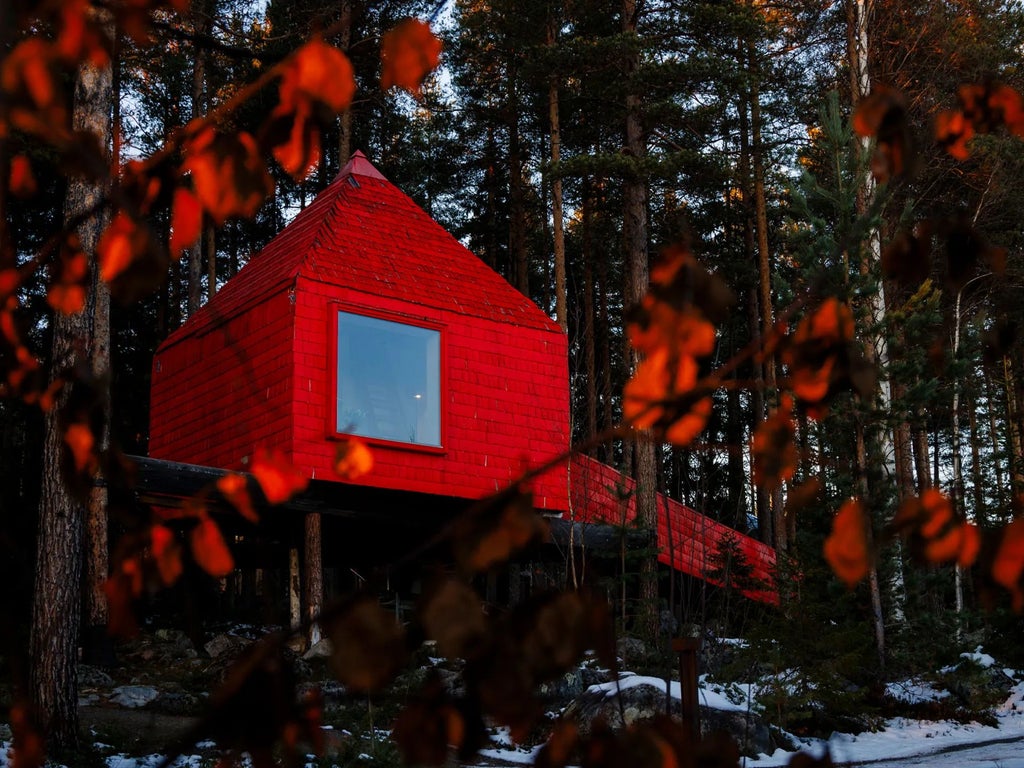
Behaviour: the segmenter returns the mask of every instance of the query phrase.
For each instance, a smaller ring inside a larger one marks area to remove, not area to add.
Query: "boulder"
[[[252,641],[243,637],[231,634],[221,634],[215,636],[204,645],[204,650],[211,658],[216,659],[223,656],[235,657],[252,643]]]
[[[616,643],[616,654],[622,661],[624,666],[628,667],[637,661],[644,659],[648,655],[649,651],[646,644],[641,640],[637,638],[627,637],[619,637]]]
[[[126,708],[140,708],[148,705],[157,699],[160,693],[157,689],[151,686],[139,685],[126,685],[114,688],[109,700],[114,703]]]
[[[328,638],[324,638],[312,646],[302,655],[302,659],[306,661],[327,659],[331,656],[333,649],[331,642]]]
[[[625,685],[619,690],[613,685],[605,684],[588,688],[564,710],[563,717],[573,717],[579,724],[581,736],[589,735],[592,723],[600,717],[614,731],[665,713],[666,699],[664,683],[651,678],[651,683],[644,682]],[[701,706],[701,731],[704,736],[718,732],[725,732],[735,740],[743,754],[750,756],[774,752],[775,746],[769,729],[754,713],[737,710],[722,710]],[[678,698],[672,698],[671,716],[681,717],[681,706]]]

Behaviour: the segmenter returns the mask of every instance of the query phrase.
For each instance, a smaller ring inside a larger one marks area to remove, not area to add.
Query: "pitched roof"
[[[206,331],[293,282],[298,275],[367,294],[369,304],[376,295],[430,307],[525,326],[558,330],[556,323],[460,243],[379,172],[358,150],[332,183],[186,323],[165,341],[164,345]]]

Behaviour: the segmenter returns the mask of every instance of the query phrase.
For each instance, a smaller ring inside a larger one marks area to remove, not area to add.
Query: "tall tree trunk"
[[[30,636],[30,689],[33,702],[40,712],[51,748],[60,749],[78,746],[78,696],[76,666],[81,617],[80,597],[84,564],[83,542],[86,508],[70,494],[62,475],[62,457],[65,451],[62,412],[67,403],[69,386],[63,387],[55,405],[46,415],[35,579]],[[111,138],[112,68],[97,69],[87,64],[80,68],[75,82],[73,128],[94,133],[105,153]],[[88,312],[72,315],[54,314],[51,376],[60,378],[82,361],[92,345]],[[104,191],[94,183],[74,177],[69,181],[65,206],[66,221],[96,209]],[[78,234],[84,251],[92,255],[104,224],[103,216],[91,216],[79,226]]]
[[[981,454],[980,449],[981,437],[977,414],[980,405],[978,388],[972,388],[971,394],[972,400],[967,409],[969,423],[971,456],[972,492],[975,518],[980,524],[984,525],[988,523],[987,506],[985,502],[984,485]]]
[[[347,164],[352,154],[352,113],[351,106],[347,106],[339,118],[339,140],[338,144],[339,156],[339,171]],[[351,44],[352,22],[352,0],[341,0],[340,17],[340,28],[338,44],[341,50],[348,55]]]
[[[1022,452],[1022,436],[1018,421],[1019,416],[1016,380],[1012,359],[1008,355],[1003,357],[1003,383],[1005,391],[1008,447],[1008,460],[1010,467],[1010,479],[1011,493],[1015,495],[1024,492],[1024,452]]]
[[[645,139],[642,126],[641,101],[636,85],[629,82],[639,68],[639,54],[634,46],[625,56],[624,67],[627,84],[625,104],[626,110],[625,141],[627,151],[635,164],[624,180],[623,236],[625,263],[625,282],[624,307],[629,307],[639,302],[647,291],[649,282],[649,268],[647,246],[647,189],[639,161],[646,155]],[[642,528],[657,531],[657,470],[655,446],[650,440],[641,439],[634,443],[637,517]],[[656,637],[658,632],[657,609],[657,560],[653,552],[650,557],[645,557],[641,565],[640,584],[640,614],[638,619],[641,632],[650,637]],[[635,38],[637,33],[637,0],[623,0],[621,25],[624,36]],[[631,351],[630,367],[634,369],[639,362],[638,356]]]
[[[508,74],[509,149],[508,154],[510,194],[509,248],[514,278],[512,283],[525,296],[530,296],[529,277],[529,266],[526,237],[525,181],[523,177],[523,164],[524,160],[519,127],[520,114],[517,78],[518,70],[510,60]]]
[[[748,44],[748,61],[752,75],[753,85],[750,98],[751,156],[753,175],[753,196],[759,282],[758,292],[761,328],[761,338],[766,341],[774,326],[774,307],[771,282],[771,264],[768,237],[767,210],[765,187],[765,161],[762,137],[762,118],[759,97],[759,65],[752,45]],[[781,483],[770,494],[770,513],[772,521],[773,545],[777,551],[785,552],[789,549],[784,518],[783,489]],[[765,354],[763,365],[766,397],[778,402],[775,354]]]
[[[912,438],[911,423],[904,413],[894,427],[894,458],[898,496],[898,500],[902,501],[915,495],[916,489],[914,477]],[[902,402],[906,396],[906,387],[901,384],[893,384],[894,399],[898,402]]]
[[[207,52],[196,40],[193,58],[191,101],[191,116],[193,120],[206,115],[207,110],[206,91],[206,74]],[[203,272],[203,238],[199,237],[189,250],[187,259],[188,269],[187,314],[190,317],[198,311],[202,301],[201,281]],[[197,36],[208,34],[211,22],[211,18],[208,9],[208,0],[194,0],[190,8],[192,29]]]
[[[551,182],[554,268],[555,280],[555,313],[557,322],[563,331],[567,330],[565,243],[563,221],[563,193],[562,182],[557,166],[560,160],[561,143],[559,109],[559,91],[557,74],[551,73],[548,89],[548,108],[550,143],[550,158],[555,170]],[[555,18],[554,13],[549,13],[547,25],[547,45],[553,49],[556,41]]]
[[[737,106],[739,143],[739,185],[742,192],[743,222],[743,248],[746,261],[758,270],[759,279],[761,274],[757,248],[755,211],[751,203],[754,197],[753,188],[753,175],[751,164],[750,93],[744,86],[740,91],[740,99]],[[751,474],[751,483],[760,540],[773,547],[776,542],[775,521],[771,513],[769,495],[754,483]],[[754,359],[751,363],[753,383],[753,413],[752,417],[754,428],[766,418],[764,367]],[[751,339],[758,342],[759,348],[762,335],[762,313],[759,308],[760,285],[750,288],[748,304],[748,325]],[[737,56],[742,61],[747,57],[743,40],[738,40]]]
[[[596,279],[595,290],[597,302],[595,315],[598,358],[597,362],[600,374],[601,420],[600,429],[604,430],[610,428],[614,421],[613,397],[612,393],[613,381],[611,365],[611,330],[609,326],[609,281],[607,260],[602,249],[594,250],[596,269]],[[614,450],[610,441],[603,446],[602,459],[607,464],[614,464]]]
[[[868,27],[869,0],[848,0],[848,21],[852,18],[853,24],[847,28],[847,42],[850,55],[852,97],[854,106],[871,93]],[[873,403],[881,413],[888,414],[891,410],[892,397],[887,373],[888,353],[883,327],[886,309],[884,280],[880,280],[877,289],[869,299],[869,309],[874,327],[866,349],[868,360],[879,369],[878,384]],[[881,429],[873,430],[869,438],[876,447],[871,454],[879,456],[884,465],[886,478],[896,477],[892,436],[887,426],[883,425]],[[901,560],[897,553],[892,577],[887,585],[890,595],[890,609],[894,622],[902,624],[904,615],[903,606],[905,600]],[[875,229],[869,233],[866,246],[862,250],[859,267],[863,275],[869,275],[877,268],[881,253],[881,234]],[[874,201],[877,186],[866,161],[863,165],[865,170],[857,191],[857,212],[860,217],[866,215]],[[884,662],[885,648],[884,617],[873,613],[879,656]],[[870,137],[863,137],[857,145],[862,157],[867,157],[870,150]],[[877,569],[872,568],[871,583],[873,591],[878,586]]]
[[[915,470],[917,481],[917,490],[919,494],[931,486],[929,463],[929,451],[927,421],[920,412],[912,429]]]
[[[321,628],[315,621],[322,611],[323,599],[322,536],[322,526],[320,513],[310,512],[305,515],[304,528],[304,569],[302,584],[304,593],[305,619],[309,623],[306,640],[310,648],[321,640]]]
[[[989,421],[989,430],[991,443],[992,455],[996,457],[1000,456],[999,435],[996,417],[996,409],[993,405],[993,399],[995,391],[991,375],[986,371],[984,378],[985,388],[985,396]],[[1007,509],[1007,503],[1002,462],[998,458],[993,462],[996,485],[996,510],[1003,510]],[[998,522],[1005,522],[1003,519]]]
[[[583,181],[582,220],[582,247],[583,277],[582,296],[583,318],[582,330],[585,388],[586,439],[592,438],[598,432],[597,409],[597,374],[595,340],[595,327],[593,251],[592,221],[593,211],[593,200],[590,179],[585,177]]]

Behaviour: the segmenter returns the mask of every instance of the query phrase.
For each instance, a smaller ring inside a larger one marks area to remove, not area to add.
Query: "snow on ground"
[[[802,750],[819,757],[827,748],[835,761],[841,763],[870,763],[882,768],[891,763],[924,764],[938,768],[945,765],[978,765],[999,768],[1024,768],[1024,681],[1012,688],[1009,696],[995,712],[998,726],[988,726],[977,723],[960,724],[954,721],[928,721],[898,718],[888,720],[880,731],[858,734],[833,734],[828,740],[804,740]],[[943,695],[925,683],[908,682],[901,686],[907,701],[926,701]],[[747,761],[747,765],[765,768],[787,764],[793,754],[780,750],[773,755]],[[996,663],[989,655],[977,653],[961,655],[984,666],[992,666]]]

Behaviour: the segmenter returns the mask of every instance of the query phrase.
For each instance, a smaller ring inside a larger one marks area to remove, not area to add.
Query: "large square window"
[[[440,358],[440,331],[342,311],[338,311],[337,393],[336,430],[341,433],[425,446],[441,447]]]

